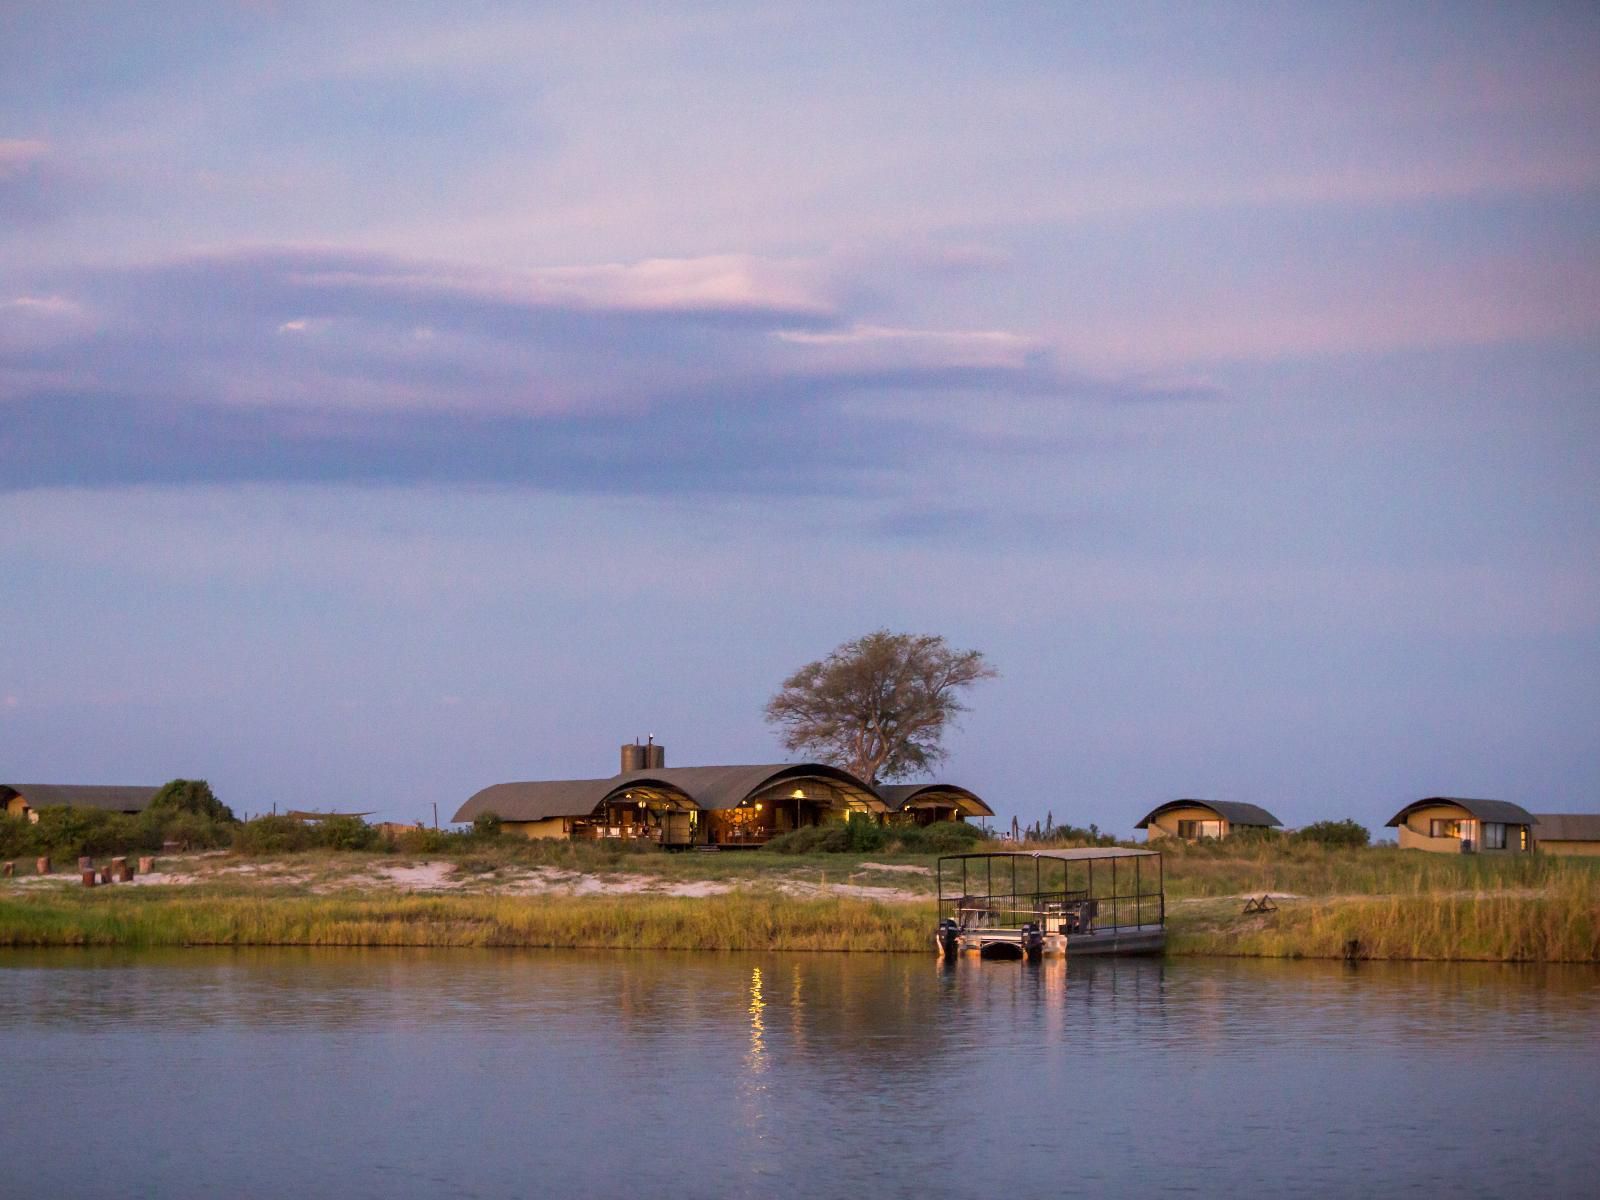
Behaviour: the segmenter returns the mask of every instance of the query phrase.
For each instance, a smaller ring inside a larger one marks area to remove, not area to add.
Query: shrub
[[[379,839],[378,831],[358,816],[331,816],[314,823],[311,828],[314,845],[337,851],[353,851],[374,849]]]
[[[206,818],[214,822],[234,822],[236,818],[229,807],[221,803],[205,780],[174,779],[162,787],[151,801],[147,811],[160,813],[165,812],[190,814]]]
[[[887,837],[884,827],[870,814],[853,812],[849,814],[846,824],[848,836],[848,851],[855,853],[871,853],[882,849],[887,841]]]
[[[910,826],[890,827],[890,836],[907,853],[942,854],[959,853],[970,849],[990,836],[978,826],[952,821],[943,821],[924,826]]]
[[[989,837],[988,833],[977,826],[959,822],[939,822],[928,826],[900,825],[885,827],[866,814],[855,813],[845,822],[837,822],[803,828],[778,835],[767,842],[765,849],[784,854],[843,853],[873,853],[894,845],[904,852],[936,854],[960,852]]]
[[[491,812],[484,812],[475,817],[472,823],[471,836],[483,840],[493,840],[500,837],[502,833],[502,820],[498,814]]]
[[[1293,835],[1295,840],[1339,847],[1366,847],[1370,841],[1370,832],[1351,818],[1339,821],[1319,821],[1300,829]]]
[[[264,815],[240,824],[234,833],[233,848],[240,853],[254,855],[280,854],[308,849],[313,845],[312,831],[304,822],[282,815]]]
[[[850,831],[845,823],[830,823],[817,826],[805,827],[775,836],[765,844],[765,849],[784,854],[841,853],[850,851]]]
[[[464,835],[447,831],[423,827],[405,829],[391,840],[395,850],[401,853],[415,855],[439,853],[448,849],[463,839]]]
[[[216,820],[196,812],[147,812],[139,819],[153,832],[144,848],[159,849],[165,842],[173,841],[192,849],[208,849],[231,845],[234,831],[238,824],[231,816],[225,820]]]

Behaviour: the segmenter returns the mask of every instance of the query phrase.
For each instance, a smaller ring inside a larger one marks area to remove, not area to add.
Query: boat
[[[1140,848],[1090,847],[965,853],[940,857],[936,870],[939,921],[934,937],[940,956],[949,959],[966,952],[983,958],[1035,961],[1054,955],[1132,955],[1161,953],[1165,946],[1164,869],[1160,852]]]

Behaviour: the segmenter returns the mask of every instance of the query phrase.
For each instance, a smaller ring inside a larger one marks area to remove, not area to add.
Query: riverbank
[[[469,946],[928,952],[934,916],[932,862],[919,856],[621,854],[606,848],[512,846],[455,858],[410,859],[392,855],[316,853],[254,859],[223,853],[166,858],[134,884],[85,890],[73,876],[29,877],[0,881],[0,946],[107,945]],[[1176,848],[1165,857],[1170,955],[1600,963],[1600,864],[1535,856],[1456,858],[1392,850],[1240,845]],[[1277,911],[1246,914],[1246,898],[1271,895]]]

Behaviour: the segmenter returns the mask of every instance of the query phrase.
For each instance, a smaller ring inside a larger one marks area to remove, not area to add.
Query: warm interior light
[[[792,794],[792,798],[799,799],[805,799],[805,794],[803,789],[797,787]]]
[[[758,812],[762,810],[762,804],[757,802],[754,806],[754,810]]]

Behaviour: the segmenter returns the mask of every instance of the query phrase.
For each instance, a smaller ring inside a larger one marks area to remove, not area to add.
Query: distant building
[[[1600,814],[1542,814],[1536,814],[1535,846],[1539,851],[1555,855],[1600,856]]]
[[[1415,801],[1402,808],[1386,825],[1398,829],[1398,846],[1442,853],[1529,853],[1534,847],[1533,829],[1539,819],[1520,806],[1507,801],[1451,797],[1431,797]]]
[[[1180,799],[1167,802],[1155,808],[1135,825],[1135,829],[1146,829],[1148,842],[1164,837],[1175,837],[1188,842],[1205,838],[1222,839],[1242,829],[1264,829],[1281,826],[1282,822],[1266,810],[1251,803],[1190,799]]]
[[[651,842],[665,846],[759,846],[779,834],[861,813],[882,821],[894,817],[926,824],[934,820],[964,820],[967,815],[993,816],[991,809],[977,795],[949,784],[877,789],[841,768],[819,763],[712,766],[666,768],[662,746],[622,746],[621,771],[610,778],[500,783],[477,792],[453,815],[454,822],[468,822],[487,812],[500,816],[504,830],[530,838],[611,839]]]
[[[970,816],[993,817],[993,811],[981,798],[966,789],[946,784],[915,784],[911,785],[880,785],[875,789],[887,808],[887,820],[892,824],[915,824],[921,826],[947,821],[960,821]]]
[[[38,821],[38,809],[48,807],[87,808],[131,814],[142,812],[159,791],[160,787],[40,784],[0,784],[0,804],[8,815]]]

